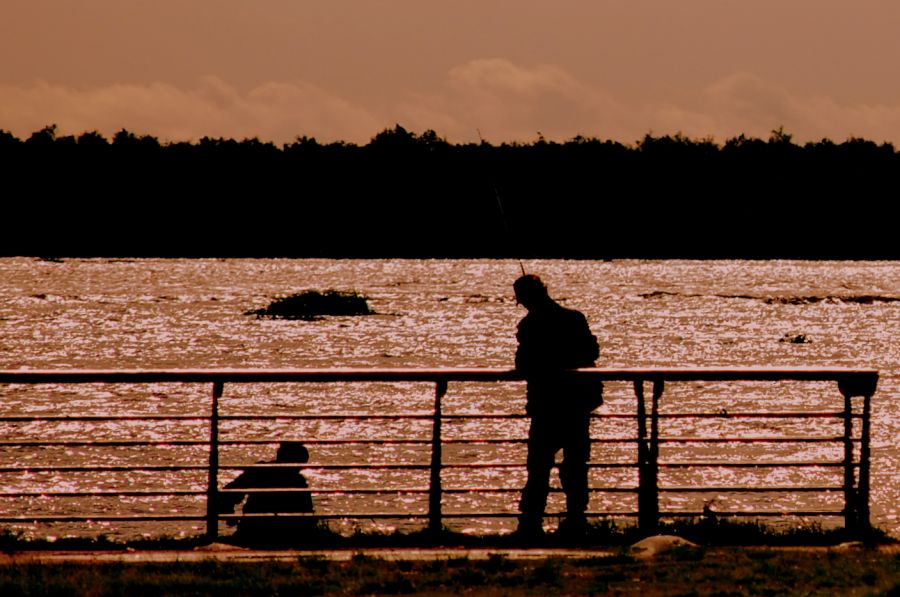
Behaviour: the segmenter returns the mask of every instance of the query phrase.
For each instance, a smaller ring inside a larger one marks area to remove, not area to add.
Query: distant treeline
[[[900,158],[894,146],[858,139],[797,144],[780,128],[766,140],[741,136],[720,144],[706,139],[648,135],[633,145],[579,136],[561,144],[540,139],[528,144],[450,144],[432,131],[416,134],[398,126],[377,134],[368,144],[322,143],[305,136],[282,146],[254,139],[204,138],[196,142],[166,142],[122,130],[110,140],[93,131],[77,136],[60,136],[52,125],[23,140],[0,129],[0,156],[2,232],[0,254],[46,256],[506,257],[588,258],[597,259],[631,257],[900,259],[896,213]]]

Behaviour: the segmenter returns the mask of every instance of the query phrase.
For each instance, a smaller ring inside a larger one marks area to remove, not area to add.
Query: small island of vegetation
[[[245,312],[246,315],[254,315],[258,318],[281,319],[311,321],[320,319],[325,316],[348,316],[371,315],[376,313],[369,307],[367,297],[351,291],[329,290],[323,293],[315,290],[309,290],[287,296],[277,297],[265,308]]]

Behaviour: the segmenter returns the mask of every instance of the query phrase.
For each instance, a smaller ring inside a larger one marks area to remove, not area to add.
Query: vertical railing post
[[[653,519],[653,531],[657,530],[659,522],[659,496],[658,487],[659,465],[659,401],[664,390],[664,380],[654,380],[651,410],[650,444],[648,453],[647,472],[649,478],[648,482],[654,492],[652,501],[648,499],[647,507],[651,509],[646,516]]]
[[[860,531],[867,533],[871,530],[871,525],[869,508],[870,470],[870,439],[871,393],[866,393],[864,397],[860,453],[858,486],[857,491],[857,524]]]
[[[448,384],[447,380],[439,379],[436,383],[431,454],[428,525],[429,532],[437,534],[442,530],[442,484],[441,479],[442,457],[442,398],[447,393]]]
[[[643,380],[636,380],[633,384],[637,400],[638,440],[638,468],[639,476],[638,499],[638,526],[641,531],[651,533],[655,532],[658,526],[659,511],[658,496],[658,467],[656,457],[658,450],[657,402],[658,400],[657,389],[661,395],[662,387],[661,382],[655,382],[653,398],[650,437],[648,442],[648,421],[643,384]]]
[[[858,518],[857,495],[856,491],[853,440],[853,410],[852,391],[847,387],[839,386],[844,398],[843,423],[844,430],[842,438],[844,451],[843,468],[844,512],[846,530],[854,534],[858,532]]]
[[[639,528],[643,529],[647,523],[644,516],[645,512],[644,504],[646,500],[645,475],[645,468],[647,460],[646,452],[647,448],[646,440],[647,436],[647,426],[645,402],[643,387],[643,380],[636,380],[633,385],[637,401],[637,455],[638,477],[638,524]]]
[[[223,396],[224,383],[216,380],[213,384],[212,400],[210,417],[209,460],[207,495],[207,529],[206,536],[208,541],[213,542],[218,538],[218,510],[217,506],[218,498],[219,441],[219,399]]]

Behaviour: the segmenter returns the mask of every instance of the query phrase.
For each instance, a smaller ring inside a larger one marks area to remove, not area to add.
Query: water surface
[[[427,367],[512,367],[515,324],[524,313],[513,301],[511,284],[520,272],[518,262],[497,260],[141,260],[73,259],[59,263],[28,258],[0,258],[0,368]],[[872,521],[898,535],[898,388],[900,384],[900,266],[895,262],[728,261],[528,261],[524,268],[542,276],[561,303],[584,312],[601,344],[601,367],[837,366],[879,368],[882,377],[874,401]],[[1,415],[207,414],[209,388],[197,386],[92,386],[0,387]],[[434,390],[423,384],[326,385],[228,386],[222,409],[228,414],[427,413]],[[840,395],[832,384],[671,384],[663,399],[663,412],[695,410],[833,410],[840,407]],[[225,437],[279,440],[284,437],[328,439],[430,437],[427,422],[341,421],[283,421],[272,423],[230,423],[223,426]],[[177,423],[5,423],[4,441],[34,440],[204,438],[205,428],[200,422]],[[203,448],[105,449],[81,447],[5,448],[0,453],[4,466],[155,462],[206,462]],[[375,316],[326,318],[315,322],[263,320],[243,314],[266,305],[272,297],[308,289],[356,290],[370,297]],[[120,475],[4,474],[5,491],[71,491],[159,486],[202,489],[206,475]],[[823,496],[738,494],[706,495],[666,494],[663,508],[840,508],[841,494]],[[459,384],[451,386],[445,408],[450,413],[519,412],[525,401],[520,384]],[[754,446],[663,447],[663,459],[749,459],[757,449],[781,459],[839,458],[839,449],[812,444],[788,447]],[[323,446],[313,450],[313,462],[428,462],[427,449],[414,446]],[[356,486],[427,487],[427,474],[310,471],[311,485],[320,489]],[[722,469],[706,471],[703,483],[823,483],[822,471],[759,470],[749,482],[745,473]],[[413,494],[372,499],[319,495],[316,508],[386,509],[425,508],[425,496]],[[525,421],[450,422],[444,431],[449,438],[523,437]],[[763,419],[741,430],[750,435],[840,435],[839,422],[791,423]],[[0,498],[3,515],[50,512],[75,513],[84,505],[78,499]],[[462,463],[522,458],[522,446],[448,446],[444,460]],[[448,488],[485,484],[521,487],[522,471],[512,470],[502,480],[488,473],[463,473],[450,469],[443,477]],[[446,510],[462,512],[485,504],[515,510],[516,493],[447,496]],[[662,432],[680,436],[720,433],[720,421],[666,420]],[[634,412],[632,388],[612,383],[602,413]],[[615,419],[594,423],[595,438],[633,438],[633,424]],[[202,510],[202,498],[177,497],[157,500],[153,511],[175,513]],[[224,448],[223,461],[248,462],[271,457],[271,446]],[[603,443],[594,447],[595,460],[633,460],[633,447]],[[634,506],[627,495],[597,494],[590,509],[609,512]],[[137,499],[99,498],[103,509],[142,512],[146,505]],[[595,485],[634,484],[633,471],[596,473]],[[156,533],[161,529],[94,524],[92,530],[111,534]],[[661,483],[680,486],[697,481],[676,471],[665,472]],[[466,530],[494,530],[500,521],[461,522]],[[193,528],[165,528],[165,533],[193,532]]]

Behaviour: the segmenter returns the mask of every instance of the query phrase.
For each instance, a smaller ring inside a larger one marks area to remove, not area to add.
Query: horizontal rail
[[[270,518],[304,518],[337,520],[348,519],[428,519],[429,513],[404,512],[390,513],[373,513],[357,512],[355,513],[307,513],[285,514],[278,516],[266,514],[222,515],[221,520],[239,520],[244,517],[261,519]],[[443,518],[469,519],[500,518],[518,518],[521,514],[510,512],[486,512],[473,511],[469,512],[450,512],[441,514]],[[584,513],[590,517],[635,517],[637,513],[630,511],[599,511]],[[545,516],[554,517],[563,517],[566,512],[548,512]]]
[[[820,492],[841,491],[845,488],[842,486],[767,486],[763,487],[753,486],[717,486],[695,487],[659,486],[658,492],[685,493],[735,492],[744,493],[764,493],[811,492]]]
[[[88,465],[84,466],[24,466],[0,467],[0,473],[39,472],[137,472],[141,471],[152,472],[203,471],[208,471],[209,466],[199,465]],[[311,470],[341,470],[370,469],[427,470],[431,467],[426,464],[345,464],[337,465],[293,464],[286,465],[282,464],[228,465],[221,465],[218,470],[245,470],[255,468],[283,468]],[[510,466],[523,467],[524,463]],[[454,465],[444,465],[448,469]]]
[[[741,462],[669,462],[661,461],[657,464],[661,468],[779,468],[802,467],[821,467],[826,468],[830,467],[839,468],[845,467],[847,463],[835,461],[763,461]]]
[[[188,491],[177,490],[165,491],[125,491],[107,490],[105,491],[77,492],[61,492],[57,491],[35,492],[4,492],[0,493],[0,498],[13,497],[86,497],[90,496],[95,497],[163,497],[206,496],[206,490]]]
[[[42,370],[34,369],[0,370],[0,383],[32,384],[37,383],[149,383],[172,382],[244,383],[273,382],[412,382],[457,381],[477,382],[524,381],[528,378],[522,371],[502,368],[440,368],[432,369],[396,368],[264,369],[154,369],[112,370],[98,369]],[[615,381],[827,381],[853,379],[861,383],[877,383],[878,371],[873,369],[804,367],[794,368],[694,368],[585,368],[577,370],[600,380]]]
[[[331,465],[307,464],[274,464],[234,465],[223,465],[218,468],[223,469],[241,470],[271,468],[283,468],[308,470],[313,469],[337,470],[358,469],[391,469],[395,468],[410,469],[430,469],[430,464],[386,464],[366,463]],[[442,469],[471,469],[522,468],[526,466],[526,462],[491,462],[465,463],[443,462]],[[638,465],[634,462],[598,462],[594,461],[587,464],[588,468],[609,468],[614,467],[633,468]]]
[[[153,521],[174,522],[204,521],[206,516],[176,515],[90,516],[62,516],[43,515],[33,516],[0,517],[0,523],[101,522],[149,522]],[[329,520],[372,519],[408,520],[429,518],[427,513],[404,512],[386,513],[350,512],[346,513],[317,513],[311,514],[297,513],[277,515],[263,514],[220,515],[222,521],[237,521],[244,517],[264,519],[281,518],[307,518]],[[444,513],[442,517],[463,519],[480,518],[516,518],[520,514],[509,512],[467,512],[463,513]],[[600,511],[585,513],[591,517],[635,517],[636,513],[629,511]],[[550,512],[546,516],[563,516],[565,512]]]
[[[786,516],[808,517],[821,516],[826,516],[843,517],[847,513],[843,510],[779,510],[775,511],[769,510],[757,510],[725,511],[717,510],[711,511],[659,511],[660,517],[678,517],[682,518],[686,517],[697,518],[714,516],[719,517],[761,517],[782,518]]]
[[[658,419],[703,419],[707,418],[722,419],[754,419],[758,418],[763,419],[819,418],[837,418],[842,419],[845,417],[845,413],[839,411],[821,412],[809,412],[798,411],[794,412],[769,413],[751,412],[703,413],[659,413]],[[854,413],[850,416],[854,418],[862,418],[862,414]],[[636,415],[630,415],[633,419]]]
[[[300,438],[294,439],[282,438],[280,439],[240,440],[221,440],[218,442],[220,446],[245,446],[268,445],[276,445],[287,439],[290,441],[297,441],[307,445],[323,445],[327,446],[356,445],[431,445],[430,439],[400,439],[396,440],[380,439],[359,439],[337,440],[322,440],[307,438]]]
[[[200,465],[146,465],[118,466],[91,465],[87,466],[24,466],[0,467],[0,473],[39,472],[157,472],[196,471],[207,471],[209,467]],[[432,468],[427,464],[295,464],[286,465],[272,464],[236,465],[221,465],[218,470],[245,470],[257,468],[283,468],[309,470],[425,470]],[[525,462],[457,463],[442,463],[443,469],[491,469],[514,468],[520,469],[526,466]],[[633,468],[638,465],[634,462],[590,462],[588,468]],[[822,466],[843,466],[839,463],[832,465],[819,465]]]
[[[0,467],[0,473],[18,473],[23,472],[27,473],[44,472],[135,472],[139,471],[154,472],[204,471],[208,471],[208,466],[200,465],[112,465],[108,466],[102,465],[90,465],[86,466],[14,466]]]
[[[219,489],[218,494],[301,494],[305,493],[319,495],[383,495],[426,494],[430,493],[430,487],[416,488],[350,489],[292,488],[258,488],[236,489]],[[206,495],[206,490],[184,491],[125,491],[108,490],[104,491],[62,492],[57,491],[35,492],[1,492],[0,498],[27,497],[43,498],[64,497],[197,497]],[[469,488],[443,488],[443,494],[500,493],[521,493],[521,487],[473,487]],[[592,487],[588,490],[595,493],[633,493],[638,491],[638,487]],[[550,493],[563,493],[562,488],[551,488]],[[727,491],[727,489],[718,489],[715,491]]]
[[[86,440],[82,441],[0,441],[0,447],[128,447],[151,446],[208,446],[208,442],[200,440]]]
[[[9,492],[0,492],[0,498],[19,497],[127,497],[144,496],[165,497],[188,496],[206,496],[205,490],[187,491],[126,491],[106,490],[108,491],[70,492],[49,491]],[[219,494],[289,493],[314,493],[318,495],[389,494],[426,494],[430,492],[429,487],[417,488],[349,489],[273,488],[220,489]],[[658,492],[685,493],[735,492],[761,493],[785,492],[826,492],[843,490],[843,486],[777,486],[762,487],[748,486],[673,487],[659,486]],[[498,493],[521,492],[521,487],[510,488],[504,487],[471,487],[469,488],[443,488],[443,494],[456,493],[460,494],[477,493]],[[636,492],[640,487],[604,487],[594,486],[588,490],[597,493]],[[549,492],[562,492],[562,488],[551,488]]]
[[[517,463],[505,463],[500,462],[496,463],[446,463],[442,464],[442,468],[447,469],[491,469],[514,468],[524,468],[527,464],[523,462]],[[597,462],[591,462],[587,465],[589,469],[599,468],[635,468],[638,464],[634,462],[611,462],[607,463]]]
[[[35,416],[0,416],[0,422],[54,422],[149,421],[189,421],[206,422],[210,420],[210,416],[196,415],[96,415],[74,416]],[[368,414],[350,415],[222,415],[218,417],[220,421],[261,421],[384,420],[432,420],[434,415],[422,414],[407,414],[385,415]],[[844,413],[838,411],[824,412],[808,412],[798,411],[779,413],[743,412],[725,413],[659,413],[658,419],[756,419],[828,418],[841,419],[845,417]],[[443,420],[505,420],[528,419],[527,414],[501,414],[442,414]],[[590,418],[599,420],[614,419],[634,420],[638,415],[619,413],[593,413]],[[860,413],[852,413],[853,418],[863,418]]]
[[[81,523],[100,522],[193,522],[206,520],[204,516],[190,515],[174,515],[157,514],[153,515],[118,515],[76,516],[57,516],[49,515],[0,517],[0,523],[35,523],[58,522]]]
[[[304,464],[265,464],[243,465],[223,465],[218,468],[222,470],[244,470],[258,468],[285,468],[309,470],[314,469],[336,470],[359,469],[430,469],[430,464],[371,464],[365,463],[332,465]],[[443,462],[442,469],[489,469],[512,468],[522,468],[526,467],[526,462],[489,462],[465,463]],[[588,468],[633,468],[638,465],[634,462],[598,462],[594,461],[587,464]]]
[[[109,516],[30,516],[0,517],[0,523],[103,522],[196,522],[205,520],[205,516],[175,515],[159,515]],[[403,512],[387,513],[321,513],[307,514],[299,513],[279,516],[263,514],[221,515],[219,519],[226,521],[244,518],[310,518],[320,520],[345,520],[359,519],[382,520],[403,520],[428,519],[428,513]],[[779,511],[747,510],[745,511],[714,511],[715,517],[764,517],[781,518],[787,516],[807,517],[818,516],[844,516],[844,510],[789,510]],[[455,519],[519,518],[519,513],[506,512],[449,512],[441,514],[444,519]],[[589,511],[584,514],[592,518],[622,518],[639,516],[635,511]],[[660,517],[690,517],[697,518],[711,515],[707,511],[660,511]],[[547,512],[546,517],[563,517],[566,512]]]
[[[221,415],[218,417],[220,421],[267,421],[312,420],[314,421],[325,420],[420,420],[430,421],[434,418],[432,414],[417,414],[397,414],[393,415],[371,414],[329,415],[287,415],[275,414],[266,416],[254,415]]]
[[[201,465],[127,465],[115,466],[91,465],[89,466],[22,466],[0,467],[0,473],[85,472],[154,472],[207,471],[209,467]],[[429,470],[430,464],[361,464],[326,464],[250,465],[221,465],[218,470],[245,470],[257,468],[284,468],[308,470]],[[675,463],[659,462],[659,468],[777,468],[804,467],[841,468],[846,465],[842,462],[824,462],[715,462]],[[442,469],[496,469],[511,468],[520,469],[526,467],[525,463],[494,462],[490,463],[450,463],[442,463]],[[635,462],[594,462],[587,464],[589,469],[626,468],[634,468],[638,466]]]
[[[842,436],[822,437],[770,436],[764,436],[760,437],[687,437],[661,437],[657,440],[659,444],[668,443],[709,443],[713,444],[730,443],[840,443],[846,441]],[[859,441],[857,438],[853,441]]]
[[[200,440],[103,440],[65,441],[26,441],[0,441],[0,447],[129,447],[152,446],[207,446],[209,442]],[[843,437],[777,437],[709,438],[697,437],[683,438],[679,437],[669,438],[658,438],[658,443],[709,443],[713,444],[730,443],[839,443],[845,441]],[[296,440],[308,445],[430,445],[431,441],[427,439],[418,440],[412,439],[387,440],[369,439],[330,440],[301,439]],[[528,442],[527,438],[491,439],[493,438],[479,439],[446,439],[442,442],[446,445],[488,445],[523,444]],[[281,443],[284,439],[262,439],[258,440],[220,440],[219,446],[240,446],[273,445]],[[591,444],[628,444],[637,442],[639,438],[591,438]],[[850,441],[859,442],[858,437]]]
[[[94,415],[72,416],[50,416],[35,415],[31,416],[0,416],[0,421],[5,422],[84,422],[117,421],[192,421],[205,422],[209,420],[210,416],[194,415]]]
[[[262,493],[307,493],[331,495],[378,494],[426,494],[430,492],[430,487],[420,488],[393,488],[371,489],[356,489],[270,488],[248,489],[221,489],[219,493],[241,494]],[[522,487],[469,487],[467,488],[443,488],[442,493],[447,494],[494,493],[521,493]],[[589,491],[599,493],[633,493],[639,489],[635,487],[596,487],[589,487]],[[550,493],[563,493],[562,488],[550,488]],[[1,497],[8,494],[0,494]]]

